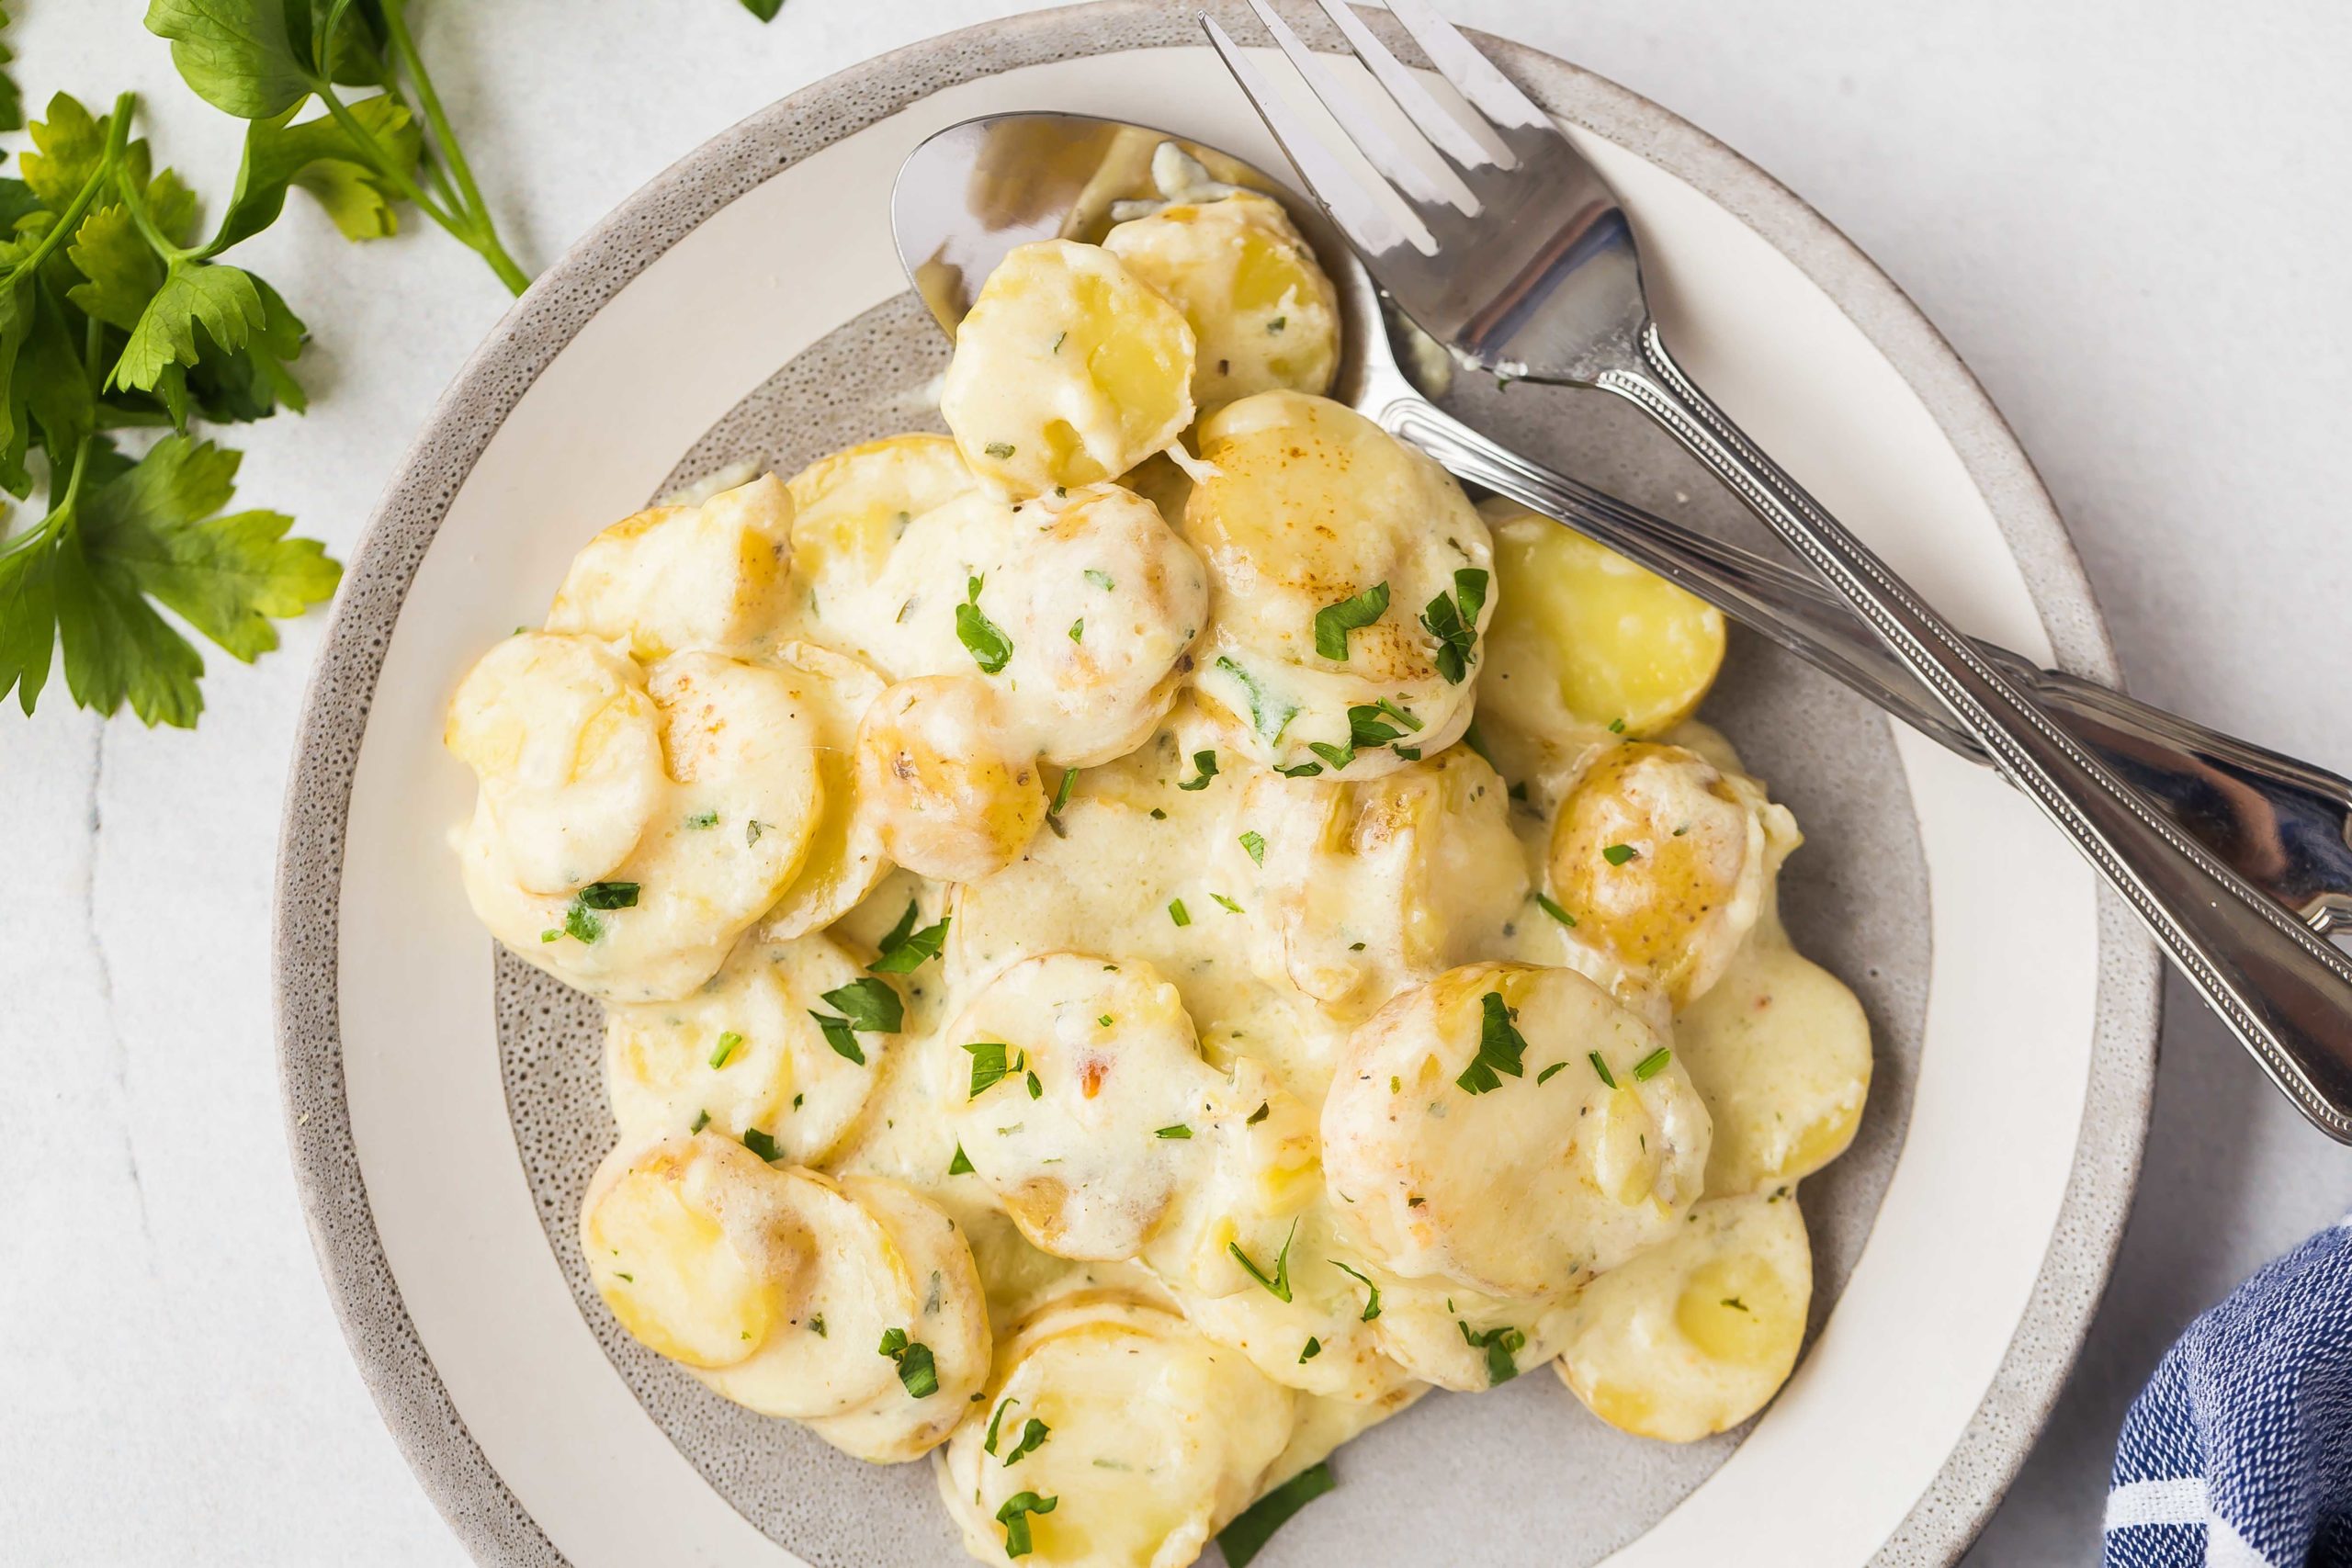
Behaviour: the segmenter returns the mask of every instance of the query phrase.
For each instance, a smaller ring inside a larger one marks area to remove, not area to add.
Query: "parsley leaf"
[[[972,1065],[967,1099],[975,1099],[1010,1075],[1025,1070],[1025,1054],[1001,1042],[978,1042],[965,1044],[961,1047],[972,1055]]]
[[[1282,705],[1271,701],[1261,682],[1230,657],[1221,654],[1216,661],[1215,668],[1229,676],[1242,687],[1250,714],[1253,730],[1270,744],[1278,742],[1290,721],[1299,710],[1296,704]]]
[[[825,1040],[835,1054],[859,1066],[866,1066],[866,1056],[856,1040],[850,1022],[845,1018],[817,1012],[811,1010],[808,1015],[817,1022]]]
[[[576,897],[579,902],[587,908],[603,911],[634,908],[638,905],[641,889],[639,884],[632,882],[604,881],[592,884],[581,889]]]
[[[1523,1330],[1507,1325],[1498,1325],[1474,1333],[1465,1322],[1456,1321],[1466,1345],[1484,1351],[1489,1388],[1498,1387],[1517,1376],[1519,1372],[1514,1358],[1527,1342]]]
[[[1327,1461],[1318,1461],[1270,1491],[1222,1529],[1216,1538],[1229,1568],[1246,1568],[1274,1533],[1311,1501],[1332,1491],[1337,1484]]]
[[[997,1455],[999,1434],[1003,1416],[1008,1409],[1018,1402],[1017,1398],[1008,1396],[999,1404],[992,1416],[984,1438],[983,1450],[992,1457]]]
[[[1567,928],[1575,928],[1578,923],[1576,918],[1550,897],[1539,891],[1533,896],[1540,908],[1554,919]]]
[[[951,1176],[973,1173],[975,1168],[969,1160],[959,1141],[956,1146],[954,1156],[946,1173]]]
[[[836,988],[820,994],[820,999],[836,1008],[854,1029],[862,1032],[893,1033],[903,1028],[904,1006],[897,991],[886,981],[869,976],[860,977]]]
[[[1455,1079],[1457,1086],[1474,1096],[1500,1088],[1500,1074],[1515,1077],[1523,1076],[1523,1054],[1527,1043],[1513,1023],[1510,1011],[1499,991],[1487,991],[1481,998],[1482,1015],[1479,1047],[1474,1059]]]
[[[1612,867],[1623,866],[1637,856],[1639,851],[1634,846],[1623,843],[1613,843],[1604,847],[1601,852],[1603,860]]]
[[[1238,840],[1253,862],[1261,867],[1264,863],[1266,843],[1263,836],[1253,830],[1248,830],[1238,835]]]
[[[1033,1417],[1026,1420],[1020,1440],[1002,1460],[1003,1466],[1009,1468],[1043,1445],[1050,1434],[1050,1427],[1041,1420]]]
[[[1668,1065],[1672,1055],[1668,1048],[1660,1046],[1645,1056],[1634,1066],[1634,1075],[1636,1081],[1646,1081],[1659,1073]]]
[[[899,1378],[907,1393],[917,1400],[937,1393],[939,1386],[933,1353],[927,1345],[911,1339],[905,1329],[890,1328],[883,1334],[876,1352],[897,1362]]]
[[[1237,1241],[1228,1243],[1228,1250],[1250,1277],[1279,1300],[1287,1303],[1293,1302],[1293,1291],[1289,1278],[1288,1257],[1297,1226],[1295,1219],[1276,1258],[1274,1272],[1270,1277],[1252,1260]]]
[[[1051,1513],[1057,1506],[1058,1495],[1041,1497],[1035,1491],[1024,1490],[1007,1498],[997,1512],[996,1519],[1006,1526],[1005,1551],[1009,1560],[1029,1555],[1033,1548],[1028,1516]]]
[[[742,6],[763,24],[772,21],[781,9],[783,0],[740,0]]]
[[[1449,684],[1459,684],[1466,678],[1477,638],[1477,619],[1486,603],[1489,575],[1483,569],[1464,568],[1454,571],[1453,597],[1442,593],[1429,602],[1420,618],[1423,626],[1440,644],[1433,659],[1437,671]]]
[[[754,1127],[744,1130],[740,1140],[748,1150],[763,1160],[772,1164],[783,1157],[783,1152],[773,1136],[762,1129]]]
[[[1361,1321],[1370,1322],[1379,1318],[1382,1310],[1379,1288],[1369,1277],[1344,1263],[1332,1259],[1332,1265],[1365,1285],[1369,1292],[1367,1303],[1361,1315]]]
[[[1374,625],[1386,612],[1391,595],[1387,582],[1383,581],[1356,595],[1318,610],[1313,619],[1314,642],[1318,656],[1337,661],[1347,661],[1349,655],[1347,633]]]
[[[1179,790],[1195,792],[1205,788],[1218,772],[1218,761],[1215,750],[1204,750],[1194,753],[1193,760],[1197,775],[1190,780],[1180,780],[1178,784]]]
[[[917,931],[918,906],[911,898],[899,921],[881,941],[879,957],[867,968],[874,974],[909,974],[942,953],[953,917],[944,917],[934,924]]]
[[[1012,655],[1012,645],[1002,630],[989,620],[977,603],[985,581],[981,576],[967,577],[967,600],[956,607],[955,621],[957,636],[983,673],[993,675],[1001,671]]]

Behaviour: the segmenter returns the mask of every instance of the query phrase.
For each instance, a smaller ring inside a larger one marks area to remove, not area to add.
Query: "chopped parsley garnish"
[[[1423,753],[1422,748],[1418,747],[1408,748],[1399,745],[1392,748],[1394,754],[1400,759],[1408,761],[1419,761]]]
[[[567,908],[562,932],[584,943],[593,943],[600,940],[604,931],[604,924],[576,897]],[[543,933],[542,941],[552,940],[548,934]]]
[[[946,1173],[951,1176],[973,1173],[975,1168],[963,1149],[959,1141],[956,1146],[954,1156]]]
[[[1261,1105],[1246,1119],[1245,1125],[1255,1125],[1266,1120],[1271,1109],[1270,1101],[1261,1101]]]
[[[1367,1303],[1361,1315],[1361,1321],[1370,1322],[1379,1318],[1382,1310],[1379,1289],[1370,1278],[1354,1269],[1333,1258],[1332,1265],[1365,1285],[1369,1293]]]
[[[1327,742],[1311,741],[1306,744],[1309,750],[1329,765],[1334,772],[1342,771],[1352,762],[1354,756],[1353,747],[1336,746]]]
[[[698,1111],[696,1117],[689,1127],[690,1134],[697,1134],[708,1125],[711,1120],[707,1109]]]
[[[747,847],[755,846],[766,829],[767,825],[754,818],[747,821],[745,838]]]
[[[1237,1241],[1228,1243],[1228,1251],[1253,1279],[1279,1300],[1287,1303],[1294,1300],[1288,1271],[1288,1255],[1296,1232],[1298,1221],[1295,1221],[1277,1258],[1273,1274],[1270,1277],[1252,1260]]]
[[[1043,1421],[1033,1417],[1027,1420],[1018,1443],[1002,1460],[1003,1466],[1009,1468],[1043,1445],[1050,1434],[1050,1427]]]
[[[887,981],[870,976],[862,976],[837,988],[822,993],[820,998],[836,1008],[856,1031],[890,1033],[899,1032],[904,1022],[904,1005],[897,991]]]
[[[1098,1015],[1097,1021],[1098,1026],[1107,1029],[1114,1025],[1114,1017],[1109,1014]]]
[[[746,1129],[740,1137],[744,1146],[763,1161],[773,1163],[783,1157],[783,1152],[774,1137],[763,1130],[755,1127]]]
[[[997,1456],[1000,1428],[1006,1411],[1019,1401],[1014,1397],[1006,1397],[995,1409],[984,1438],[983,1450],[992,1457]]]
[[[1016,449],[1012,444],[1001,442],[988,443],[984,447],[984,454],[989,457],[1000,460],[1009,459],[1014,456]]]
[[[1282,333],[1286,326],[1286,315],[1277,315],[1270,320],[1267,324],[1267,332],[1271,334],[1276,334]]]
[[[1073,621],[1068,631],[1069,639],[1075,643],[1082,642],[1084,628],[1084,621],[1081,617]]]
[[[1069,334],[1065,329],[1057,334],[1051,346],[1051,352],[1058,355]]]
[[[983,673],[993,675],[1001,671],[1010,660],[1013,648],[1009,638],[978,607],[978,600],[984,584],[983,576],[967,577],[967,601],[956,606],[955,620],[957,636]]]
[[[879,957],[867,968],[874,974],[910,974],[925,962],[940,955],[953,918],[944,917],[933,925],[917,930],[918,906],[911,898],[901,917],[881,941]]]
[[[1223,894],[1212,892],[1210,896],[1213,900],[1230,912],[1242,913],[1241,906],[1236,901]]]
[[[1457,1325],[1469,1347],[1484,1351],[1490,1388],[1500,1386],[1519,1374],[1514,1357],[1525,1346],[1525,1333],[1515,1327],[1500,1325],[1474,1333],[1467,1325],[1457,1319]]]
[[[1607,727],[1611,732],[1621,735],[1626,733],[1626,722],[1622,716],[1612,719]]]
[[[1422,721],[1396,704],[1384,698],[1372,704],[1352,705],[1348,709],[1351,743],[1358,748],[1377,747],[1399,739],[1407,732],[1419,732],[1423,727]]]
[[[1548,896],[1539,891],[1533,895],[1536,901],[1544,911],[1565,927],[1575,928],[1577,924],[1577,919]]]
[[[579,890],[568,905],[561,931],[586,945],[600,941],[605,928],[596,913],[633,908],[638,906],[641,885],[634,882],[596,882]],[[542,942],[552,942],[558,933],[542,932]]]
[[[1636,857],[1638,852],[1632,844],[1615,843],[1604,847],[1601,852],[1603,860],[1611,866],[1622,866]]]
[[[851,1024],[846,1019],[812,1010],[808,1014],[819,1024],[821,1032],[829,1046],[839,1055],[859,1066],[866,1066],[866,1059],[862,1048],[856,1041]]]
[[[1179,928],[1188,927],[1191,922],[1191,918],[1182,900],[1179,898],[1170,901],[1168,907],[1168,911],[1172,921]]]
[[[1513,1023],[1511,1013],[1499,991],[1488,991],[1481,998],[1482,1016],[1479,1048],[1475,1057],[1455,1080],[1457,1086],[1474,1096],[1500,1088],[1500,1074],[1516,1077],[1523,1076],[1523,1054],[1527,1043]]]
[[[883,1333],[877,1352],[897,1362],[899,1378],[909,1395],[919,1400],[938,1393],[939,1384],[933,1354],[927,1345],[911,1339],[905,1330],[892,1327]]]
[[[641,886],[634,882],[604,881],[592,884],[582,889],[576,896],[577,901],[587,908],[601,911],[608,911],[637,907]]]
[[[1170,1140],[1189,1140],[1193,1135],[1193,1130],[1186,1124],[1179,1123],[1157,1129],[1155,1134],[1156,1138]]]
[[[968,1098],[975,1099],[1007,1077],[1026,1070],[1025,1054],[1001,1042],[978,1042],[965,1044],[962,1048],[973,1056]]]
[[[1322,1348],[1319,1341],[1316,1337],[1310,1336],[1306,1340],[1298,1358],[1298,1363],[1302,1364],[1312,1359],[1320,1353]]]
[[[1028,1555],[1033,1549],[1028,1516],[1051,1513],[1057,1506],[1058,1495],[1042,1497],[1034,1491],[1024,1490],[1006,1499],[996,1514],[997,1520],[1006,1527],[1005,1552],[1010,1560]]]
[[[715,811],[706,811],[692,815],[685,818],[684,826],[689,829],[701,830],[715,828],[719,822],[719,814]]]
[[[1612,1089],[1619,1086],[1606,1062],[1599,1051],[1595,1050],[1589,1053],[1589,1060],[1604,1086]]]
[[[1477,638],[1477,617],[1486,602],[1489,574],[1483,569],[1463,568],[1453,572],[1453,595],[1441,594],[1430,601],[1419,620],[1440,645],[1433,659],[1436,670],[1449,684],[1459,684],[1466,678]]]
[[[1567,1064],[1560,1061],[1542,1069],[1537,1076],[1536,1084],[1540,1086],[1563,1070]]]
[[[1097,569],[1086,569],[1082,574],[1086,581],[1094,586],[1106,592],[1115,589],[1115,580],[1108,573]]]
[[[1298,709],[1294,704],[1276,713],[1259,680],[1228,656],[1220,655],[1215,663],[1217,669],[1229,674],[1243,686],[1250,706],[1253,730],[1270,744],[1277,742]]]
[[[1313,619],[1314,644],[1318,656],[1337,661],[1346,661],[1349,657],[1347,633],[1374,625],[1385,612],[1390,603],[1390,586],[1384,581],[1361,593],[1317,610]]]
[[[1463,743],[1492,767],[1496,765],[1485,739],[1475,721],[1465,728],[1462,738]]]
[[[1273,1534],[1309,1502],[1333,1490],[1336,1483],[1327,1461],[1318,1461],[1266,1494],[1220,1531],[1216,1539],[1229,1568],[1246,1568]]]
[[[1749,1314],[1751,1310],[1737,1295],[1722,1299],[1719,1305]]]
[[[1193,753],[1193,761],[1197,773],[1193,779],[1178,781],[1178,788],[1187,792],[1193,792],[1204,789],[1218,773],[1218,761],[1215,750],[1204,750]]]
[[[1057,818],[1068,803],[1073,791],[1079,770],[1072,767],[1064,770],[1054,796],[1049,806],[1047,814],[1049,818]]]
[[[1241,832],[1238,840],[1254,863],[1262,867],[1265,854],[1265,839],[1254,830]]]
[[[1167,820],[1167,814],[1165,810],[1155,807],[1150,810],[1149,815],[1153,820]]]
[[[1318,775],[1324,771],[1320,762],[1306,762],[1286,766],[1277,766],[1274,771],[1284,777],[1311,777]]]
[[[1664,1069],[1670,1060],[1671,1053],[1668,1048],[1661,1046],[1644,1057],[1633,1070],[1636,1081],[1646,1081]]]
[[[739,1032],[728,1031],[719,1034],[715,1050],[709,1059],[709,1065],[713,1069],[723,1068],[743,1043],[743,1037]]]
[[[830,1337],[822,1314],[812,1314],[809,1323],[809,1329],[820,1338]]]
[[[1038,1076],[1031,1069],[1025,1073],[1025,1083],[1030,1097],[1033,1100],[1042,1098],[1042,1085]]]

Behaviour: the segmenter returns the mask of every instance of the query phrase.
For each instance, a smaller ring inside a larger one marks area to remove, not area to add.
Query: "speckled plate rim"
[[[308,690],[287,796],[275,909],[275,994],[288,1139],[304,1211],[331,1297],[369,1392],[428,1494],[477,1559],[502,1565],[564,1561],[467,1430],[410,1320],[376,1229],[348,1118],[337,1007],[339,896],[353,776],[390,630],[414,573],[460,483],[522,393],[605,303],[696,225],[779,170],[944,88],[1012,68],[1129,49],[1198,43],[1193,10],[1148,0],[1104,1],[1011,18],[911,45],[812,85],[720,135],[663,173],[589,232],[518,301],[461,371],[420,433],[356,551]],[[2116,683],[2115,654],[2063,523],[2006,423],[1951,346],[1894,283],[1816,211],[1724,145],[1645,98],[1544,53],[1492,39],[1482,40],[1544,107],[1674,174],[1740,220],[1811,278],[1908,383],[1947,436],[2012,550],[2061,665]],[[2021,1464],[2078,1350],[2110,1269],[2135,1183],[2150,1107],[2160,989],[2156,951],[2110,897],[2100,897],[2097,1026],[2078,1142],[2053,1234],[2010,1348],[1958,1445],[1873,1561],[1906,1564],[1951,1562],[1974,1536]],[[1229,24],[1249,28],[1238,4],[1218,0]]]

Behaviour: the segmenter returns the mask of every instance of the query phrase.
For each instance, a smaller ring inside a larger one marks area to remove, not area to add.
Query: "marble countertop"
[[[1839,223],[1921,303],[2005,409],[2073,527],[2138,693],[2351,773],[2341,630],[2352,564],[2339,513],[2352,483],[2347,178],[2352,178],[2352,10],[2327,0],[2215,10],[2129,0],[1447,0],[1450,15],[1570,57],[1648,95],[1739,148]],[[31,1563],[460,1564],[465,1557],[411,1478],[347,1358],[303,1232],[282,1134],[266,980],[272,854],[296,714],[320,618],[250,671],[209,649],[208,713],[196,734],[99,725],[52,691],[35,719],[0,716],[0,1557]],[[903,41],[1023,7],[1011,0],[792,0],[766,28],[724,0],[506,0],[424,6],[423,46],[516,253],[542,265],[619,198],[708,135],[799,85]],[[2120,1414],[2177,1328],[2240,1277],[2352,1202],[2352,1154],[2308,1129],[2177,983],[2173,985],[2143,1183],[2109,1297],[2051,1426],[1970,1562],[2012,1568],[2089,1560]],[[244,494],[345,552],[431,401],[509,301],[484,267],[435,230],[355,249],[300,198],[250,253],[311,322],[312,411],[243,432]],[[63,85],[93,104],[136,88],[159,153],[218,202],[229,188],[240,129],[186,93],[131,0],[21,0],[10,36],[31,102]]]

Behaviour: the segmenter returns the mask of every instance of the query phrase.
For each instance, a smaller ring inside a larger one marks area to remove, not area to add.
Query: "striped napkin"
[[[2352,1568],[2352,1215],[2257,1271],[2229,1298],[2197,1319],[2170,1351],[2125,1418],[2105,1515],[2105,1564],[2110,1568]]]

